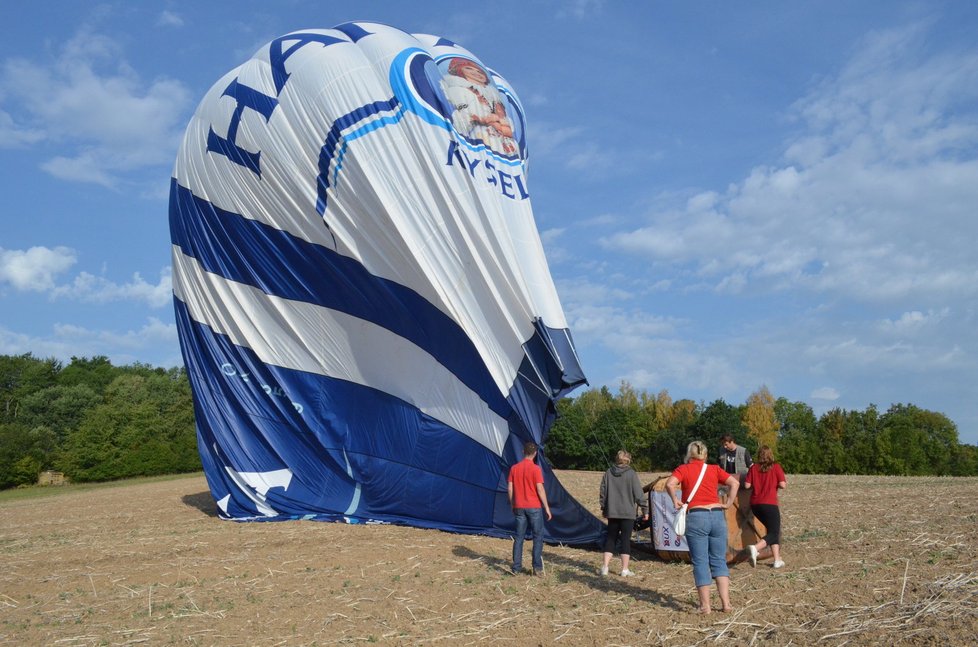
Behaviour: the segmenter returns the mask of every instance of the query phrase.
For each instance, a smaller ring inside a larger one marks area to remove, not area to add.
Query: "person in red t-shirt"
[[[535,575],[543,575],[543,561],[542,556],[544,524],[543,513],[549,522],[552,516],[544,487],[542,471],[534,461],[537,453],[537,444],[528,441],[523,447],[524,459],[511,467],[508,476],[508,496],[516,521],[516,533],[514,539],[512,572],[518,575],[522,570],[523,545],[528,524],[533,534],[532,564]]]
[[[677,510],[684,504],[676,494],[678,486],[686,499],[690,499],[687,493],[692,492],[702,472],[703,477],[688,503],[686,529],[685,536],[693,568],[694,582],[696,586],[699,600],[699,613],[711,614],[710,583],[715,580],[723,612],[730,612],[732,608],[729,597],[729,569],[726,562],[728,535],[725,512],[736,498],[740,484],[739,480],[716,465],[705,464],[708,452],[706,445],[700,441],[693,441],[687,447],[686,462],[675,469],[666,482],[665,488],[670,495]],[[718,485],[725,485],[730,489],[725,503],[720,503]]]
[[[780,465],[774,461],[773,452],[769,446],[763,445],[758,451],[757,462],[751,466],[744,480],[744,487],[751,490],[750,504],[752,513],[767,529],[767,535],[755,544],[748,547],[752,566],[756,566],[758,555],[766,546],[770,546],[774,559],[773,568],[780,568],[784,566],[780,553],[780,536],[781,518],[778,499],[778,491],[786,487],[786,477]]]

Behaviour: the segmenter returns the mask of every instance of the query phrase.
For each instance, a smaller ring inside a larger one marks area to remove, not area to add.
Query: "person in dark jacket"
[[[607,575],[616,542],[620,539],[622,569],[620,573],[624,578],[635,574],[629,569],[631,535],[636,515],[636,510],[640,507],[643,520],[648,520],[648,504],[637,474],[630,466],[631,456],[629,452],[621,449],[616,456],[616,465],[610,468],[603,476],[600,488],[600,504],[603,516],[608,519],[608,531],[604,549],[603,564],[600,570],[600,575]]]

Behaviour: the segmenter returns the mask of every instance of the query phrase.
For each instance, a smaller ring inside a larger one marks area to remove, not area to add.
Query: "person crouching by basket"
[[[767,535],[755,544],[748,546],[751,565],[756,566],[758,555],[766,546],[770,546],[774,560],[773,567],[777,569],[784,566],[780,553],[780,538],[781,518],[778,499],[778,491],[786,487],[786,477],[780,465],[774,461],[773,452],[769,446],[765,445],[758,450],[757,461],[748,471],[744,481],[744,487],[751,490],[750,503],[752,514],[766,527]]]
[[[636,507],[641,508],[642,520],[648,520],[648,503],[637,474],[630,466],[631,454],[623,449],[616,454],[616,465],[607,470],[602,479],[600,487],[600,504],[603,516],[608,519],[608,531],[604,547],[603,564],[600,570],[600,575],[608,575],[609,566],[618,538],[621,543],[621,558],[622,568],[620,575],[627,578],[635,574],[629,568],[631,535],[636,517]]]
[[[664,485],[678,511],[684,502],[677,497],[676,488],[680,487],[682,494],[693,493],[688,502],[685,537],[693,567],[693,575],[698,594],[699,604],[698,613],[711,614],[710,588],[711,580],[715,580],[723,612],[730,612],[732,608],[729,597],[729,571],[726,561],[728,538],[725,510],[735,501],[740,484],[738,479],[716,465],[706,465],[708,452],[706,445],[700,441],[693,441],[687,446],[686,462],[675,469]],[[721,484],[730,488],[725,503],[720,503],[718,489]]]

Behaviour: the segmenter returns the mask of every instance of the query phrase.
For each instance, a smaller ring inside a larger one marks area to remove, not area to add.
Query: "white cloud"
[[[145,325],[139,329],[120,332],[105,330],[93,330],[70,324],[55,324],[54,329],[54,334],[57,339],[67,342],[84,346],[113,349],[122,349],[132,351],[147,347],[153,344],[177,341],[176,324],[167,324],[154,317],[150,317]]]
[[[24,127],[16,124],[10,114],[0,109],[0,148],[22,148],[44,139],[45,135],[43,131],[28,127]]]
[[[94,163],[96,155],[90,153],[82,152],[76,158],[55,157],[41,164],[41,169],[62,180],[92,183],[101,185],[107,188],[114,188],[117,184],[116,178],[102,169],[98,163]]]
[[[104,303],[115,301],[128,301],[143,302],[154,308],[164,307],[172,303],[172,279],[169,267],[161,270],[159,282],[155,284],[148,283],[136,272],[129,283],[118,284],[103,277],[98,277],[83,271],[71,283],[54,288],[51,292],[53,298],[69,298],[87,302]]]
[[[52,249],[45,247],[37,246],[24,250],[6,250],[0,247],[0,284],[8,283],[18,290],[44,292],[54,288],[56,276],[70,269],[77,261],[75,250],[60,246]]]
[[[127,301],[142,302],[154,308],[163,307],[172,303],[172,280],[170,267],[161,269],[159,281],[155,284],[149,283],[136,272],[128,283],[118,284],[103,277],[99,277],[83,271],[78,274],[68,283],[59,283],[56,278],[67,271],[77,263],[77,253],[73,249],[61,246],[53,248],[36,246],[25,250],[6,250],[0,247],[0,285],[8,284],[17,290],[48,293],[52,298],[68,298],[86,302],[103,303],[115,301]]]
[[[564,234],[566,228],[552,228],[540,232],[540,238],[544,245],[547,245],[553,243]]]
[[[596,14],[600,14],[605,4],[604,0],[573,0],[564,5],[562,10],[557,15],[563,15],[568,12],[577,19],[589,19],[595,17]]]
[[[613,169],[617,158],[613,152],[594,142],[575,145],[574,153],[567,155],[565,162],[567,168],[578,171],[605,172]]]
[[[140,329],[123,331],[95,330],[68,324],[56,324],[49,335],[28,335],[10,330],[0,326],[0,354],[17,355],[30,352],[39,357],[53,357],[68,362],[72,356],[87,357],[106,355],[117,366],[145,360],[147,356],[156,353],[162,358],[154,364],[161,366],[174,366],[182,364],[179,353],[176,325],[165,323],[151,316]]]
[[[884,333],[896,335],[914,335],[940,323],[950,315],[950,308],[944,308],[937,311],[932,309],[926,313],[916,310],[902,313],[898,319],[884,319],[879,322],[878,330]]]
[[[566,143],[579,139],[584,130],[580,127],[556,127],[546,122],[533,121],[528,128],[533,132],[529,132],[527,137],[531,147],[531,154],[545,156],[555,153]]]
[[[54,64],[44,65],[25,59],[7,59],[0,67],[0,96],[5,100],[4,113],[0,113],[0,132],[9,131],[16,133],[20,141],[31,143],[48,142],[58,144],[61,154],[43,163],[44,170],[62,179],[114,186],[122,175],[145,167],[170,163],[183,128],[183,121],[189,102],[189,92],[182,83],[167,78],[144,82],[129,66],[115,41],[84,29],[65,44]]]
[[[819,400],[833,401],[837,400],[841,397],[839,392],[835,389],[831,387],[821,387],[812,391],[810,396],[812,399]]]
[[[161,26],[174,27],[180,27],[184,26],[184,21],[182,17],[176,13],[168,10],[161,11],[161,13],[156,23]]]

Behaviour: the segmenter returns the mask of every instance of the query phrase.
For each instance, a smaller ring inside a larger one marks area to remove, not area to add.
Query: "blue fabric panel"
[[[527,440],[532,440],[539,445],[545,444],[545,434],[546,430],[544,412],[548,407],[552,406],[551,399],[544,390],[546,386],[541,384],[535,379],[536,375],[528,359],[525,357],[510,392],[508,400],[527,428],[528,434]]]
[[[384,327],[412,342],[430,354],[484,400],[492,411],[505,418],[509,409],[471,341],[456,323],[412,290],[396,283],[372,275],[360,263],[321,246],[309,243],[280,230],[220,209],[194,195],[171,179],[170,225],[173,242],[210,272],[238,282],[254,286],[271,295],[310,303],[344,312]]]
[[[570,342],[569,331],[547,327],[540,318],[534,321],[536,333],[525,345],[526,354],[532,359],[535,366],[541,371],[553,396],[557,399],[563,394],[586,382],[577,354]]]

